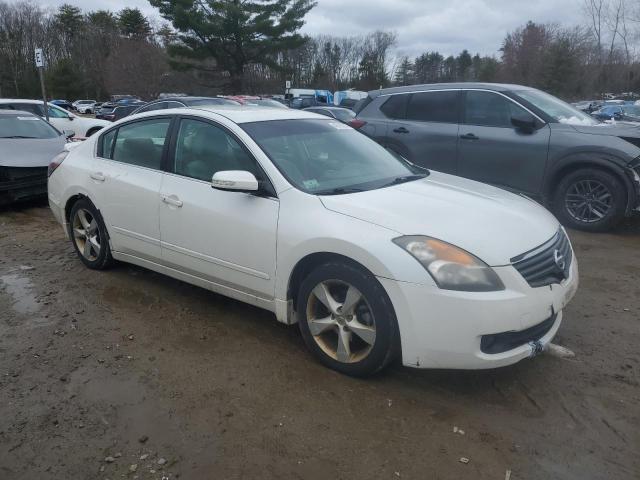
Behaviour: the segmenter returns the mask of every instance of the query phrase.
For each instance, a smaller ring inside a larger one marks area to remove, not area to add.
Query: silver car
[[[62,133],[34,114],[27,112],[11,110],[0,110],[0,205],[45,195],[47,191],[47,172],[49,164],[56,155],[64,150],[67,136],[74,136],[72,131]]]
[[[557,98],[536,89],[515,85],[471,83],[418,85],[371,91],[355,108],[358,116],[349,123],[384,146],[418,165],[495,185],[533,197],[550,207],[561,221],[569,227],[592,231],[608,230],[640,207],[640,129],[626,125],[606,125]]]

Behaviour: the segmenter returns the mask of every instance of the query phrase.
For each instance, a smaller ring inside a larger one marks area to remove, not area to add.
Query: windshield
[[[520,90],[512,92],[517,96],[541,110],[558,122],[579,125],[595,125],[600,123],[588,115],[565,102],[553,96],[538,90]]]
[[[288,180],[298,189],[313,194],[338,194],[375,189],[393,184],[424,177],[428,172],[412,165],[391,153],[377,143],[346,125],[335,120],[311,119],[282,120],[248,123],[240,125],[259,145]]]
[[[626,105],[622,107],[623,112],[628,115],[640,117],[640,106],[630,105]]]
[[[28,138],[47,139],[59,137],[60,133],[54,128],[39,117],[25,113],[24,115],[0,115],[0,138]]]

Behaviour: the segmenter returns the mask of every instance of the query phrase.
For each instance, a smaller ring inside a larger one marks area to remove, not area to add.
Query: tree
[[[148,21],[141,11],[137,8],[123,8],[118,15],[118,23],[121,33],[127,37],[140,39],[148,37],[151,33],[151,28]]]
[[[405,55],[401,60],[395,74],[394,81],[397,85],[405,86],[414,83],[414,66],[412,62]]]
[[[314,0],[200,0],[150,0],[151,5],[158,7],[163,18],[173,23],[174,28],[180,32],[179,43],[170,46],[169,51],[174,60],[174,65],[181,63],[190,68],[212,69],[197,64],[201,61],[214,58],[218,68],[228,75],[228,82],[233,93],[241,93],[243,89],[244,74],[247,65],[254,64],[267,65],[277,70],[280,66],[275,59],[280,52],[301,47],[304,42],[304,37],[297,33],[304,23],[304,16],[316,5]]]

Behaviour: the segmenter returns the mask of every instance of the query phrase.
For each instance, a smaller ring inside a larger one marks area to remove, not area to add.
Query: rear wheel
[[[556,191],[554,202],[554,209],[557,216],[565,226],[586,231],[599,232],[606,231],[612,228],[620,222],[624,215],[627,198],[625,186],[617,177],[607,171],[591,168],[583,168],[570,173],[562,179]]]
[[[92,269],[105,269],[113,264],[113,260],[110,249],[107,232],[104,223],[100,214],[92,203],[86,199],[80,199],[73,206],[70,213],[69,234],[77,254],[82,262],[88,267]]]
[[[315,269],[302,283],[297,302],[298,323],[306,345],[318,360],[328,367],[346,374],[356,376],[365,376],[370,375],[384,368],[394,356],[398,333],[396,318],[390,301],[385,291],[378,281],[369,273],[357,267],[343,263],[328,263]]]

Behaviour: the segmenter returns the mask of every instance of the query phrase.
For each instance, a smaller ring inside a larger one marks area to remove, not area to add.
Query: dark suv
[[[555,97],[535,89],[516,85],[459,83],[420,85],[371,91],[355,108],[357,116],[350,124],[389,149],[418,165],[488,183],[531,196],[548,205],[566,226],[590,231],[605,231],[640,207],[640,129],[627,125],[603,124]]]

